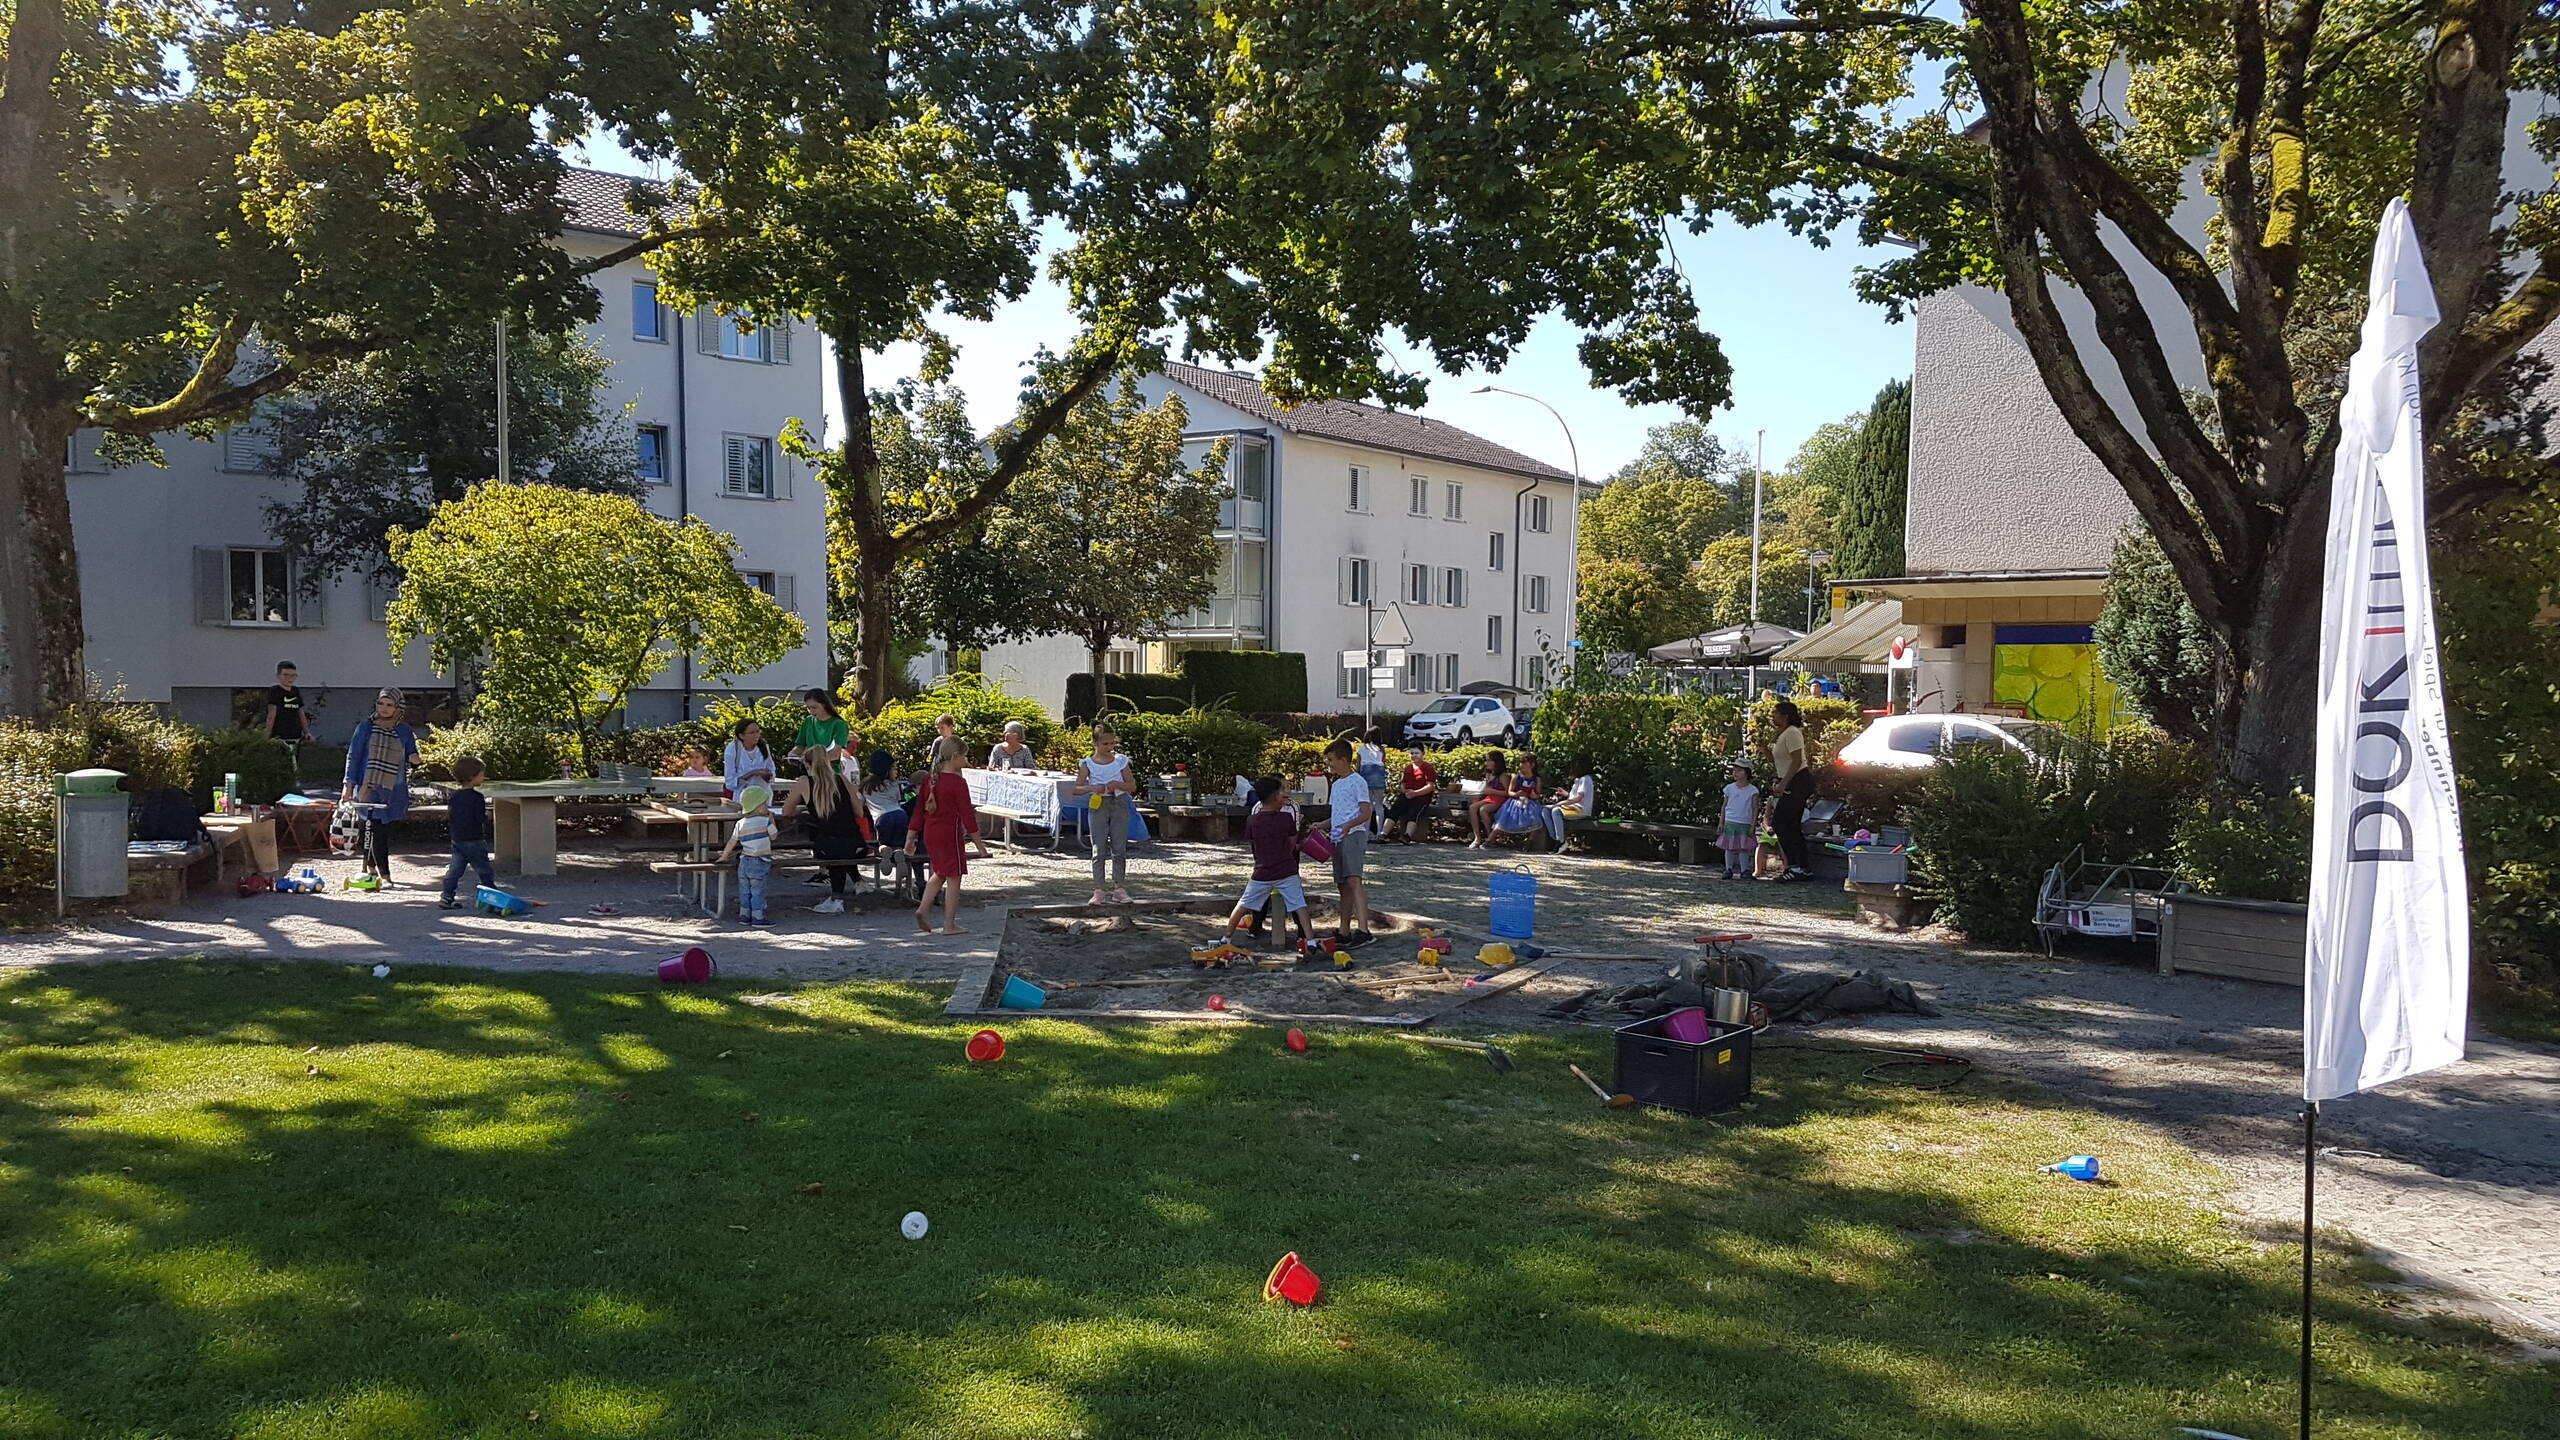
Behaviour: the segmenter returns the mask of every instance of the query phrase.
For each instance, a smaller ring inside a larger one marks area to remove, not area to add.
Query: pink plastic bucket
[[[693,946],[679,955],[660,961],[657,967],[658,978],[665,984],[702,983],[716,975],[716,966],[706,950]]]
[[[1701,1008],[1692,1007],[1674,1011],[1664,1019],[1663,1032],[1673,1039],[1690,1044],[1705,1044],[1710,1034],[1707,1013]]]
[[[1335,853],[1335,847],[1328,834],[1322,830],[1310,830],[1300,840],[1300,849],[1304,855],[1319,862],[1329,861]]]

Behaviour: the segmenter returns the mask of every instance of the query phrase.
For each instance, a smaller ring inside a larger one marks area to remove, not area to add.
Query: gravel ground
[[[1629,958],[1574,961],[1508,996],[1454,1016],[1472,1028],[1548,1023],[1542,1008],[1592,982],[1626,983],[1684,954],[1694,934],[1738,929],[1781,965],[1884,969],[1915,984],[1944,1014],[1831,1022],[1813,1033],[1880,1044],[1927,1045],[2048,1086],[2070,1101],[2154,1125],[2227,1169],[2232,1206],[2278,1235],[2300,1219],[2299,991],[2153,970],[2147,951],[2094,949],[2060,959],[1968,950],[1936,934],[1885,935],[1860,927],[1837,889],[1720,882],[1706,869],[1592,857],[1490,855],[1445,845],[1373,850],[1372,904],[1481,928],[1488,869],[1522,863],[1540,876],[1539,941],[1563,952]],[[394,858],[404,886],[385,893],[219,899],[164,917],[107,916],[58,929],[0,935],[0,967],[195,954],[294,955],[323,961],[638,971],[690,944],[705,944],[727,974],[805,979],[853,976],[942,981],[994,957],[1006,905],[1074,903],[1088,888],[1082,860],[1036,852],[975,862],[962,937],[917,935],[902,904],[830,917],[806,913],[819,894],[788,877],[773,888],[775,928],[757,932],[705,917],[622,854],[570,849],[560,876],[520,887],[549,904],[520,921],[439,910],[434,887],[441,863]],[[2396,1267],[2433,1302],[2490,1318],[2512,1334],[2560,1340],[2560,1092],[2560,1050],[2475,1032],[2467,1063],[2327,1107],[2322,1118],[2321,1219]],[[1176,844],[1141,847],[1129,880],[1140,899],[1231,896],[1246,874],[1240,847]],[[1310,876],[1310,898],[1323,918],[1331,886]],[[314,866],[334,882],[353,866],[325,860]]]

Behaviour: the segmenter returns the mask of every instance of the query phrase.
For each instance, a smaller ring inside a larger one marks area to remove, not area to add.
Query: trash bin
[[[59,914],[72,898],[117,898],[129,893],[128,840],[128,798],[121,788],[124,773],[98,767],[57,775],[57,910]]]

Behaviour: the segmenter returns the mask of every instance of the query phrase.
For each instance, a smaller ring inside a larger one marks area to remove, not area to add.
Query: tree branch
[[[1992,197],[1990,189],[1944,167],[1888,155],[1868,148],[1840,143],[1829,143],[1819,147],[1819,154],[1841,162],[1932,187],[1953,198],[1988,204]]]
[[[1732,34],[1747,38],[1795,34],[1832,34],[1913,25],[1942,25],[1946,22],[1924,14],[1887,10],[1852,11],[1844,15],[1779,19],[1753,19],[1739,22],[1732,27]]]
[[[944,514],[915,522],[897,531],[892,541],[900,554],[936,542],[975,521],[1002,500],[1011,484],[1029,466],[1039,447],[1061,428],[1075,407],[1126,363],[1127,340],[1117,336],[1095,342],[1094,351],[1069,384],[1047,398],[1005,437],[995,466],[975,490]]]
[[[2445,425],[2466,396],[2560,317],[2560,262],[2547,253],[2533,273],[2494,309],[2464,327],[2441,354],[2432,370],[2422,369],[2423,424],[2431,435]]]
[[[2399,9],[2384,14],[2344,39],[2326,56],[2309,66],[2302,83],[2306,94],[2314,93],[2364,44],[2418,17],[2428,9],[2433,0],[2413,0]]]
[[[726,228],[715,223],[679,227],[654,235],[644,236],[605,254],[583,260],[570,269],[573,276],[583,278],[681,241],[714,238],[730,233]]]

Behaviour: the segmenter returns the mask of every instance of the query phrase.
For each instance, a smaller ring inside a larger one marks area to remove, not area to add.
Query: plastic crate
[[[1631,1023],[1616,1029],[1615,1090],[1633,1096],[1638,1103],[1693,1114],[1709,1114],[1742,1103],[1750,1096],[1753,1033],[1748,1025],[1722,1023],[1707,1018],[1707,1038],[1701,1043],[1683,1042],[1667,1033],[1668,1014]]]
[[[1872,849],[1853,849],[1846,852],[1848,870],[1847,879],[1853,882],[1870,884],[1897,885],[1908,883],[1909,852]]]

